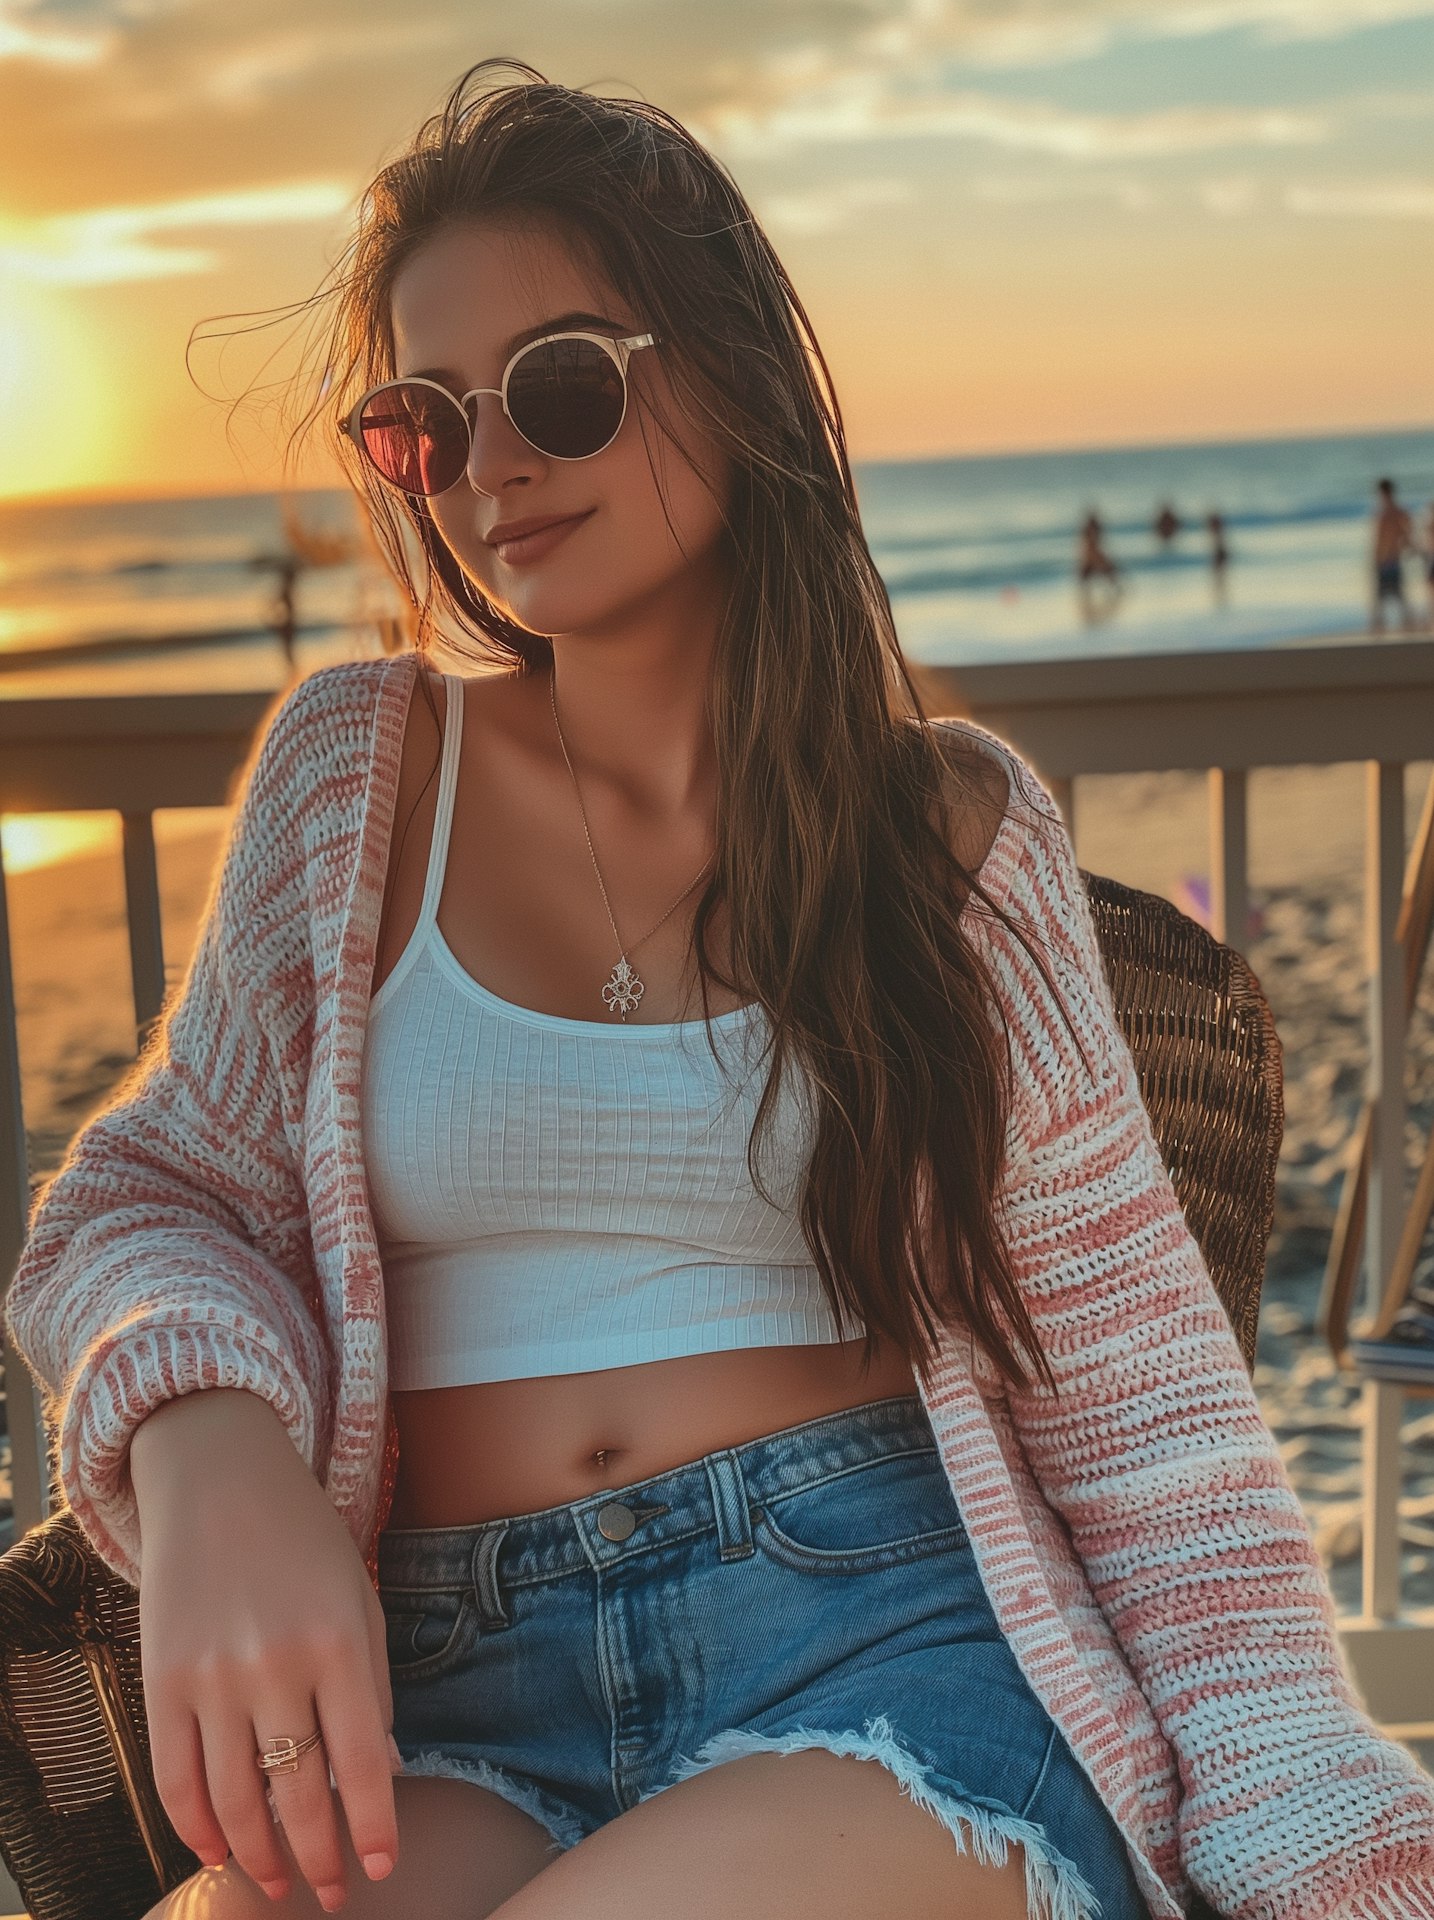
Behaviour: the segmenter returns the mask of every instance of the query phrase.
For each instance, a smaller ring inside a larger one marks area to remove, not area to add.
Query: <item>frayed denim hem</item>
[[[963,1802],[931,1786],[928,1769],[901,1745],[885,1715],[866,1721],[864,1734],[801,1727],[781,1736],[769,1736],[731,1728],[706,1741],[692,1757],[679,1757],[670,1785],[695,1776],[714,1766],[754,1752],[792,1753],[820,1748],[842,1756],[875,1760],[891,1771],[908,1797],[934,1815],[952,1835],[959,1851],[966,1852],[966,1828],[975,1857],[992,1865],[1005,1865],[1010,1841],[1024,1847],[1027,1910],[1032,1920],[1096,1920],[1101,1911],[1099,1900],[1075,1865],[1052,1847],[1041,1826],[1008,1813]]]
[[[464,1779],[487,1789],[539,1822],[551,1836],[553,1853],[565,1850],[584,1837],[579,1821],[554,1806],[539,1789],[516,1780],[502,1770],[481,1759],[465,1759],[434,1748],[403,1758],[403,1774],[409,1776],[447,1777]]]

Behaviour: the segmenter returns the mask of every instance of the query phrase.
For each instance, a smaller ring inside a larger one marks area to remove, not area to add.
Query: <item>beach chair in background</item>
[[[0,1851],[33,1920],[135,1920],[201,1864],[174,1832],[153,1784],[143,1698],[137,1594],[96,1556],[68,1511],[55,1511],[0,1557]],[[1270,1010],[1247,962],[1164,899],[1084,874],[1120,1022],[1132,1049],[1152,1124],[1175,1189],[1251,1371],[1283,1122],[1281,1055]],[[1197,1899],[1191,1920],[1219,1920]]]
[[[1362,1608],[1355,1679],[1372,1702],[1402,1700],[1418,1725],[1428,1717],[1429,1687],[1411,1697],[1403,1683],[1410,1673],[1428,1669],[1432,1630],[1425,1614],[1416,1626],[1402,1624],[1400,1505],[1402,1486],[1401,1434],[1405,1395],[1434,1397],[1434,1284],[1419,1285],[1416,1275],[1434,1212],[1434,1133],[1430,1134],[1419,1175],[1372,1319],[1351,1333],[1350,1314],[1363,1262],[1375,1143],[1376,1102],[1365,1100],[1341,1189],[1316,1319],[1339,1368],[1363,1382]],[[1406,867],[1394,939],[1403,958],[1402,995],[1405,1021],[1413,1013],[1434,929],[1434,782],[1431,778]]]
[[[1371,1324],[1351,1344],[1349,1319],[1362,1258],[1372,1165],[1375,1107],[1366,1100],[1358,1122],[1350,1162],[1346,1170],[1327,1260],[1316,1324],[1341,1368],[1379,1372],[1379,1347],[1388,1340],[1395,1323],[1409,1304],[1418,1260],[1434,1211],[1434,1133],[1430,1138],[1401,1239]],[[1403,999],[1406,1020],[1413,1012],[1434,928],[1434,782],[1432,778],[1408,860],[1395,936],[1403,957]],[[1411,1386],[1422,1378],[1428,1391],[1434,1390],[1434,1346],[1415,1341],[1409,1356],[1413,1369]],[[1387,1360],[1391,1377],[1398,1378],[1398,1342]]]

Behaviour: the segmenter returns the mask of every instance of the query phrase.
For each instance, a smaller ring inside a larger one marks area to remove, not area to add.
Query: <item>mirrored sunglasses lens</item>
[[[536,346],[522,356],[510,372],[507,395],[510,416],[520,432],[539,450],[560,458],[582,458],[602,450],[616,434],[624,411],[624,381],[613,358],[592,342],[576,339],[561,339]]]
[[[431,388],[412,383],[403,383],[383,389],[368,400],[360,416],[359,430],[364,450],[381,475],[406,493],[428,496],[445,491],[461,477],[467,462],[469,443],[466,419],[453,400]]]

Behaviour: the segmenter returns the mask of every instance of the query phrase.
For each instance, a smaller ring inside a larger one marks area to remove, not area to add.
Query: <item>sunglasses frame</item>
[[[657,345],[655,335],[651,331],[618,338],[585,331],[563,330],[526,343],[510,357],[498,388],[474,387],[460,397],[436,380],[421,375],[383,381],[366,391],[343,418],[342,431],[356,445],[362,458],[386,485],[410,498],[436,498],[439,494],[413,494],[385,475],[364,444],[361,422],[363,411],[377,394],[395,387],[421,385],[435,389],[455,406],[463,419],[471,458],[474,423],[467,402],[483,394],[499,396],[505,416],[524,442],[545,458],[571,463],[597,456],[614,442],[625,420],[629,396],[627,365],[632,354],[644,347]],[[623,390],[622,412],[611,436],[590,453],[571,456],[556,455],[532,442],[514,420],[508,406],[509,377],[520,361],[537,349],[557,341],[571,339],[592,342],[601,348],[617,367]],[[462,473],[438,493],[447,492],[462,478]]]

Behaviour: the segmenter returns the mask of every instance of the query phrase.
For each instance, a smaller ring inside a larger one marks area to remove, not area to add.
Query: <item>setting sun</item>
[[[63,296],[13,279],[0,280],[0,448],[7,450],[0,464],[0,499],[92,486],[97,471],[111,466],[113,432],[99,349],[90,326]],[[14,456],[23,448],[23,462]]]

